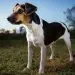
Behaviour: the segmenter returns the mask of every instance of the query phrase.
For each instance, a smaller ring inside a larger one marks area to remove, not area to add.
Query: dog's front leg
[[[43,74],[44,73],[44,69],[46,57],[46,46],[42,46],[41,49],[41,59],[40,63],[39,74]]]
[[[33,53],[33,44],[30,42],[28,42],[28,61],[27,68],[30,69],[32,65],[32,61]]]
[[[28,63],[26,68],[24,68],[22,72],[24,72],[28,73],[29,72],[32,65],[32,61],[33,53],[33,44],[30,42],[28,42]]]

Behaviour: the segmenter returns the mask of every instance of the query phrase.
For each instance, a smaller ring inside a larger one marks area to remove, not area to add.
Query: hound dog
[[[32,4],[28,3],[23,4],[19,4],[17,3],[14,8],[13,11],[13,13],[7,18],[8,20],[9,21],[13,24],[19,24],[17,25],[21,24],[25,24],[24,25],[26,29],[26,33],[27,31],[26,36],[28,44],[28,61],[27,68],[30,69],[32,65],[33,50],[33,46],[39,46],[41,49],[41,58],[40,62],[39,73],[42,74],[44,73],[44,69],[46,57],[46,47],[49,46],[50,46],[51,50],[51,54],[50,59],[53,59],[54,55],[54,52],[52,48],[53,43],[57,41],[55,40],[63,39],[65,42],[67,46],[69,53],[70,57],[70,61],[73,61],[73,58],[71,48],[70,34],[68,29],[64,23],[60,23],[56,22],[49,23],[39,17],[36,12],[37,11],[37,7]]]

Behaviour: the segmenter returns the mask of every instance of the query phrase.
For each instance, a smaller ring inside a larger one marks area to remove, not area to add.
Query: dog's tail
[[[67,26],[64,22],[60,22],[64,25],[65,25],[66,29],[67,27],[68,32],[70,32],[69,28]]]

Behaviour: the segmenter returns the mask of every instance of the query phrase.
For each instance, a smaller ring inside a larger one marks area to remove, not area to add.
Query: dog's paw
[[[51,60],[54,59],[54,56],[51,55],[49,59]]]
[[[31,70],[27,68],[25,68],[20,72],[23,74],[30,74],[31,72]]]
[[[70,57],[70,62],[73,62],[73,57]]]
[[[43,69],[39,69],[39,75],[43,75],[44,74],[44,70]]]

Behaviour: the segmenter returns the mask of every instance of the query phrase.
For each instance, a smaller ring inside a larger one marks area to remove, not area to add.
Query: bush
[[[14,46],[19,45],[17,46],[22,45],[26,43],[26,35],[24,34],[0,34],[0,47],[8,46],[12,46],[12,45]]]

